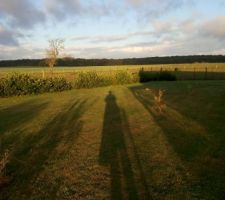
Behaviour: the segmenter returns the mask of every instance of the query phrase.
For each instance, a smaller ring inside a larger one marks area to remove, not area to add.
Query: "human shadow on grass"
[[[129,155],[125,138],[125,131],[127,134],[131,134],[127,128],[129,126],[124,114],[123,110],[121,110],[117,104],[116,98],[114,94],[110,91],[105,99],[106,104],[105,107],[104,121],[102,133],[102,137],[100,150],[99,157],[99,161],[101,165],[106,165],[110,167],[111,185],[111,200],[131,199],[129,200],[136,199],[140,199],[138,195],[138,191],[137,185],[132,168],[132,162]],[[138,161],[140,165],[140,160],[138,160]],[[138,156],[136,155],[135,160]],[[133,138],[128,138],[132,139],[133,142]]]
[[[135,139],[132,134],[130,128],[128,121],[128,119],[126,113],[122,108],[121,111],[123,118],[123,123],[126,130],[127,139],[129,142],[132,149],[133,157],[134,161],[136,164],[139,176],[139,182],[141,183],[141,187],[139,189],[140,199],[144,199],[148,200],[153,199],[152,195],[151,194],[150,188],[150,184],[149,184],[145,174],[145,170],[142,164],[141,158],[140,158],[139,154],[138,149],[135,143]]]
[[[35,181],[39,175],[50,162],[56,160],[56,162],[66,157],[77,139],[81,130],[83,123],[80,118],[93,102],[87,104],[87,100],[75,100],[68,104],[53,118],[38,132],[32,135],[23,138],[22,142],[15,147],[13,153],[12,157],[12,161],[9,166],[8,171],[9,176],[13,177],[13,180],[11,184],[11,187],[15,187],[19,193],[25,195],[23,196],[29,197],[30,187],[32,187],[31,181]],[[55,200],[58,187],[60,187],[60,183],[55,183],[51,185],[47,185],[50,183],[43,183],[43,189],[49,191],[45,191]],[[10,195],[10,187],[8,191],[6,189],[5,194]],[[64,146],[60,149],[59,145]]]

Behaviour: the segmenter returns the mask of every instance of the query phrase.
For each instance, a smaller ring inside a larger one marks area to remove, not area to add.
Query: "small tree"
[[[46,64],[50,67],[51,73],[53,72],[53,68],[57,62],[58,57],[59,59],[60,50],[61,52],[64,48],[64,40],[60,39],[51,39],[53,40],[49,40],[49,47],[46,51]]]

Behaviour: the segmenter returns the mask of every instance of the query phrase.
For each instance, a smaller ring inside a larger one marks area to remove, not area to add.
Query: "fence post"
[[[208,76],[207,78],[208,73],[208,70],[206,66],[205,68],[205,80],[207,80]]]
[[[194,66],[193,75],[193,80],[195,80],[195,68]]]
[[[44,80],[45,76],[45,72],[46,71],[42,70],[42,77]]]

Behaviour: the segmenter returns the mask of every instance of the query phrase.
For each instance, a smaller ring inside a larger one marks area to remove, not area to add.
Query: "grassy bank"
[[[7,166],[5,175],[10,178],[9,184],[0,189],[0,199],[51,199],[161,199],[225,199],[225,181],[225,127],[224,123],[225,101],[225,81],[184,81],[182,82],[167,82],[106,87],[93,89],[82,89],[59,93],[34,96],[13,97],[0,99],[0,125],[1,155],[7,148],[10,153],[10,161]],[[154,100],[154,92],[158,89],[165,90],[163,98],[165,104],[162,113],[158,110]]]

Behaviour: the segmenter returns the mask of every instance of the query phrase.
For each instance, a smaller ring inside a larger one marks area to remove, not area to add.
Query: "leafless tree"
[[[57,62],[57,60],[59,57],[60,53],[64,48],[64,40],[60,39],[51,39],[53,40],[49,40],[49,47],[46,51],[46,63],[50,68],[51,72],[53,72],[53,68]]]

